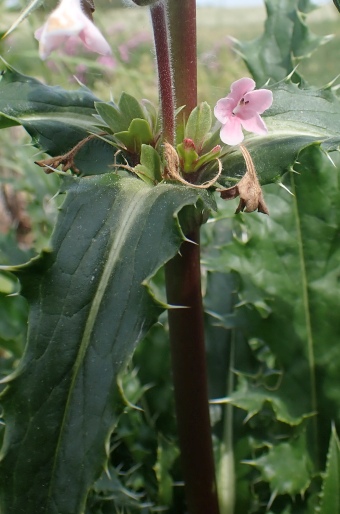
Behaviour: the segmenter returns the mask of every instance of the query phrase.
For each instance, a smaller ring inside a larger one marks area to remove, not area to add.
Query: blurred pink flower
[[[117,63],[116,59],[112,56],[101,56],[97,58],[97,62],[104,66],[104,67],[108,69],[113,70],[117,67]]]
[[[135,49],[139,47],[141,44],[150,42],[152,40],[151,35],[147,32],[140,32],[135,35],[129,40],[125,43],[120,45],[118,48],[122,61],[127,62],[129,62],[130,58],[130,51]]]
[[[89,68],[85,65],[87,64],[79,64],[76,66],[75,75],[76,80],[78,83],[78,81],[85,85],[86,82],[86,77],[88,69]]]
[[[263,134],[267,133],[267,128],[260,115],[272,105],[273,97],[271,91],[264,89],[254,90],[255,86],[255,82],[250,78],[242,78],[231,84],[231,91],[228,96],[218,101],[214,110],[215,117],[223,124],[220,133],[220,138],[225,144],[232,145],[236,145],[242,142],[244,138],[242,127],[246,130],[258,134]]]
[[[49,16],[46,22],[41,28],[36,31],[35,36],[39,41],[39,51],[41,59],[46,59],[50,53],[72,36],[77,36],[89,50],[104,55],[109,55],[111,52],[111,48],[99,30],[85,14],[82,9],[81,4],[81,0],[61,0],[58,6]]]

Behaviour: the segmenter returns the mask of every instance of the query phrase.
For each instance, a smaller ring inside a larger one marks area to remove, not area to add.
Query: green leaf
[[[134,169],[135,173],[143,180],[150,185],[154,185],[162,180],[161,167],[161,162],[160,157],[158,153],[152,146],[143,144],[141,147],[141,164],[137,165]]]
[[[120,97],[118,105],[121,112],[125,120],[126,128],[128,127],[133,120],[137,118],[141,119],[145,119],[145,114],[143,109],[141,105],[136,98],[124,92],[123,92]]]
[[[157,461],[154,467],[158,483],[159,493],[159,500],[160,504],[171,505],[173,494],[174,482],[170,472],[172,469],[174,462],[178,457],[180,453],[179,449],[172,442],[168,441],[163,437],[159,437],[157,452]]]
[[[6,429],[0,468],[0,496],[2,512],[9,514],[26,513],[73,514],[83,511],[89,488],[102,472],[107,457],[105,448],[115,421],[115,397],[117,373],[130,357],[136,345],[156,320],[163,307],[149,294],[148,279],[177,252],[183,237],[177,215],[184,206],[197,205],[188,220],[192,222],[193,214],[201,215],[204,208],[213,206],[209,193],[167,184],[150,187],[136,178],[121,179],[114,174],[105,174],[83,179],[68,177],[63,184],[67,192],[51,242],[51,248],[26,265],[11,268],[21,280],[23,294],[30,304],[28,343],[24,357],[16,371],[6,380],[7,386],[2,396]]]
[[[306,418],[312,416],[307,413],[305,415],[293,416],[290,411],[289,406],[284,400],[277,395],[277,393],[263,387],[259,387],[259,384],[252,384],[239,374],[237,390],[234,392],[227,398],[227,402],[247,412],[247,420],[260,412],[268,403],[272,408],[276,417],[281,422],[286,423],[292,426],[298,425]]]
[[[308,145],[318,143],[326,150],[336,149],[340,143],[340,102],[332,89],[317,90],[312,88],[303,90],[293,83],[281,83],[272,88],[274,98],[273,105],[266,113],[265,121],[269,132],[266,136],[246,135],[245,143],[254,162],[261,184],[265,184],[280,181],[281,176],[293,166],[300,151]],[[238,181],[245,171],[245,164],[241,153],[236,146],[222,157],[223,167],[223,177],[219,178],[220,183],[227,187]]]
[[[202,102],[191,112],[186,125],[185,130],[185,137],[193,140],[197,149],[200,149],[211,127],[212,119],[211,108],[207,102]]]
[[[118,106],[111,104],[113,103],[97,102],[94,104],[99,115],[110,128],[113,133],[123,132],[128,131],[132,121],[136,119],[146,120],[146,114],[137,99],[127,93],[123,92],[119,100]]]
[[[149,124],[146,120],[142,119],[133,119],[127,131],[115,133],[115,138],[122,142],[129,152],[140,154],[142,144],[149,145],[153,140],[153,136]]]
[[[94,175],[112,172],[112,165],[120,163],[119,156],[115,156],[116,151],[116,147],[113,147],[110,143],[105,141],[101,138],[94,138],[83,145],[75,157],[75,164],[80,172],[80,176]]]
[[[310,0],[265,0],[267,18],[263,35],[253,41],[243,42],[236,42],[236,50],[240,53],[257,84],[261,86],[269,79],[275,82],[285,79],[288,75],[292,75],[292,80],[297,83],[301,80],[298,73],[294,71],[297,63],[302,59],[308,56],[322,44],[326,43],[330,39],[326,37],[321,37],[313,35],[305,23],[306,14],[315,7]]]
[[[335,427],[333,424],[327,458],[326,470],[323,477],[323,481],[319,514],[327,514],[331,512],[335,514],[340,514],[340,492],[339,488],[340,480],[340,444]]]
[[[97,99],[85,86],[75,91],[68,91],[56,86],[46,86],[37,80],[19,73],[7,65],[0,79],[0,129],[21,124],[31,136],[34,145],[53,156],[62,154],[69,150],[88,135],[88,132],[98,132],[97,127],[98,123],[94,116],[96,112],[94,103]]]
[[[318,467],[317,451],[322,455],[326,455],[331,421],[339,422],[340,404],[338,390],[338,378],[340,374],[340,352],[338,341],[340,330],[340,319],[338,315],[338,295],[340,244],[339,236],[340,220],[339,157],[332,153],[336,168],[319,146],[311,146],[299,153],[293,172],[286,175],[284,185],[292,191],[293,195],[275,185],[264,187],[264,196],[270,212],[270,217],[265,217],[260,214],[239,216],[234,219],[234,237],[232,242],[220,245],[214,256],[205,255],[204,264],[208,269],[220,272],[235,271],[239,284],[239,303],[235,311],[235,369],[244,376],[252,376],[242,400],[251,415],[258,408],[257,403],[261,395],[276,401],[272,405],[284,405],[288,414],[294,418],[314,414],[307,422],[310,454]],[[262,340],[270,349],[276,360],[276,369],[280,371],[283,378],[270,388],[263,380],[263,364],[254,360],[254,352],[250,351],[249,343],[253,339]],[[255,393],[254,404],[250,405],[249,389]],[[241,402],[241,386],[236,397]],[[263,304],[268,306],[263,317]],[[280,420],[283,412],[280,406]]]
[[[306,449],[306,439],[303,433],[302,435],[290,442],[283,442],[269,448],[269,452],[255,460],[247,463],[254,466],[260,471],[262,480],[269,483],[273,494],[272,501],[278,495],[288,494],[294,496],[298,494],[303,495],[310,483],[311,479],[312,464],[308,456]]]
[[[100,102],[95,102],[95,108],[99,115],[112,131],[113,133],[122,131],[127,129],[128,127],[125,121],[123,114],[119,110],[118,106],[116,106],[110,103]]]
[[[127,489],[122,485],[119,479],[119,473],[111,466],[109,469],[109,475],[107,472],[103,473],[99,480],[96,481],[93,489],[100,499],[104,497],[107,503],[109,499],[113,503],[112,507],[115,508],[119,507],[125,509],[131,508],[140,509],[144,506],[142,502],[142,494],[135,494],[134,492]]]
[[[333,0],[333,2],[338,11],[340,12],[340,4],[339,0]]]
[[[0,347],[7,350],[9,353],[17,359],[21,357],[24,345],[25,334],[25,330],[27,319],[27,304],[22,297],[14,296],[7,296],[3,294],[0,294],[0,308],[1,312],[0,323]],[[4,373],[3,365],[6,356],[2,353],[1,372],[2,376]]]
[[[195,172],[195,164],[199,157],[196,151],[196,147],[192,141],[185,141],[182,143],[178,144],[176,148],[180,159],[181,165],[182,170],[186,173]]]

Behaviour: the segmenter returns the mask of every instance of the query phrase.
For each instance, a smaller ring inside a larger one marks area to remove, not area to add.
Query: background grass
[[[100,98],[107,100],[111,95],[115,98],[124,90],[137,97],[157,101],[158,96],[152,36],[148,12],[146,8],[135,8],[97,9],[95,20],[112,45],[113,51],[112,61],[103,63],[101,58],[80,48],[80,52],[75,53],[75,48],[57,51],[44,64],[39,60],[34,32],[44,21],[46,14],[46,8],[35,12],[14,32],[6,39],[0,43],[0,54],[21,72],[34,75],[51,84],[57,84],[66,88],[77,87],[76,78],[95,90]],[[248,73],[241,58],[234,52],[232,38],[251,41],[262,33],[266,14],[264,6],[254,8],[231,9],[210,7],[198,9],[197,19],[198,31],[198,46],[199,100],[205,100],[212,104],[219,98],[227,93],[231,82]],[[311,85],[321,86],[334,78],[340,70],[334,69],[334,62],[340,62],[340,19],[334,5],[330,3],[318,9],[308,17],[312,31],[319,35],[334,34],[334,38],[326,45],[320,48],[309,61],[300,65],[300,71]],[[18,13],[5,11],[0,20],[0,33],[6,31]]]

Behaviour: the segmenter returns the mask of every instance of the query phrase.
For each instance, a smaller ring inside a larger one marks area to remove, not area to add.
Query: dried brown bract
[[[256,172],[254,164],[248,151],[244,145],[239,145],[246,163],[247,171],[238,184],[226,189],[218,189],[223,199],[233,199],[239,196],[240,200],[239,204],[236,210],[236,214],[242,211],[249,212],[257,211],[266,214],[270,214],[264,200],[262,191]]]
[[[62,171],[65,172],[70,170],[77,174],[81,173],[75,164],[74,159],[81,148],[88,142],[92,139],[98,136],[94,135],[90,135],[82,140],[68,152],[63,155],[58,156],[38,161],[34,163],[43,168],[45,173],[47,174],[54,173],[52,172],[62,164]]]
[[[164,173],[164,178],[175,180],[183,184],[196,188],[203,189],[207,189],[216,183],[222,171],[222,166],[220,161],[217,157],[219,168],[218,174],[211,180],[202,184],[194,184],[185,180],[181,174],[180,170],[179,159],[178,155],[174,147],[165,141],[164,146],[164,156],[166,165]]]

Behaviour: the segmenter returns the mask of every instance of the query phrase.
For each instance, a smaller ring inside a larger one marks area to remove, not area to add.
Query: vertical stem
[[[219,466],[217,474],[217,478],[219,497],[220,514],[233,514],[235,505],[235,470],[233,444],[233,406],[227,402],[224,409],[224,423],[222,440],[220,448],[219,462]],[[226,394],[227,398],[232,393],[234,384],[234,375],[232,370],[234,369],[234,355],[235,335],[233,330],[230,343],[229,364],[229,373],[227,383]]]
[[[172,60],[173,68],[177,107],[185,105],[184,111],[187,117],[197,104],[197,61],[196,38],[196,0],[169,0],[169,14],[170,22],[169,27],[170,31]]]
[[[174,144],[175,122],[173,88],[173,82],[170,58],[169,41],[166,12],[165,8],[164,1],[151,5],[151,15],[155,44],[156,56],[158,72],[158,78],[163,127],[163,138],[171,144]]]
[[[197,105],[197,60],[196,27],[196,0],[168,0],[169,8],[169,28],[171,40],[171,48],[175,93],[176,107],[180,107],[185,106],[178,116],[178,122],[177,135],[179,143],[183,138],[185,121],[188,117],[190,113]]]
[[[167,297],[169,304],[186,307],[168,310],[177,420],[187,502],[190,514],[219,514],[211,436],[208,398],[202,297],[201,290],[199,224],[195,228],[187,236],[193,243],[185,241],[181,246],[180,253],[166,264],[166,277]],[[185,105],[179,125],[178,137],[182,139],[185,120],[197,103],[196,13],[196,0],[168,0],[169,8],[169,27],[171,42],[171,63],[168,50],[169,41],[167,30],[167,14],[164,4],[165,0],[152,4],[151,13],[155,41],[162,109],[164,137],[169,143],[174,144],[174,111],[173,90],[178,107]],[[172,73],[174,73],[174,90],[172,82]]]
[[[167,297],[169,304],[185,306],[185,308],[170,309],[168,313],[170,330],[170,338],[177,421],[188,508],[190,514],[219,514],[209,417],[206,362],[204,339],[204,328],[201,289],[199,231],[199,227],[186,236],[194,243],[184,242],[181,247],[181,253],[166,264],[166,275]]]

